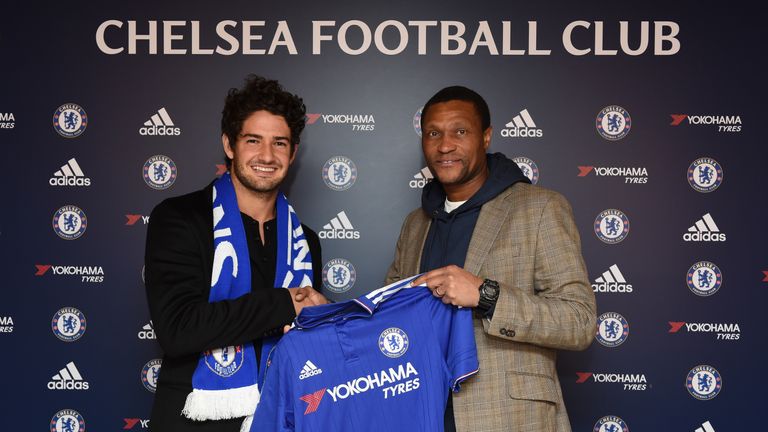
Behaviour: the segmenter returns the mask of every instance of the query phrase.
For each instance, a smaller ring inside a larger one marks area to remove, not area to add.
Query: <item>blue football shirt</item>
[[[444,413],[449,388],[457,392],[461,382],[478,371],[478,362],[472,322],[471,309],[445,305],[422,286],[410,287],[411,277],[346,302],[305,308],[295,320],[294,329],[284,336],[270,354],[260,402],[255,413],[251,432],[278,431],[443,431]]]

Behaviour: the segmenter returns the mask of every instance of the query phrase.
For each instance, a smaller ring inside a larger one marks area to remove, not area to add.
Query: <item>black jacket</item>
[[[261,247],[256,224],[254,236],[249,236],[248,241],[252,273],[252,292],[237,299],[208,303],[214,252],[213,246],[212,189],[210,184],[205,189],[185,195],[165,200],[152,211],[148,228],[145,256],[145,280],[150,313],[158,340],[164,353],[150,424],[151,430],[180,432],[187,431],[238,431],[242,419],[211,422],[193,422],[180,415],[188,393],[192,391],[191,380],[201,352],[208,349],[253,342],[259,346],[261,337],[281,333],[283,325],[291,322],[296,315],[287,289],[273,289],[274,268],[266,277],[262,260],[274,262],[276,244]],[[315,289],[320,290],[322,266],[320,244],[316,233],[303,225],[312,257]],[[246,233],[254,233],[254,227],[246,226]],[[268,242],[271,235],[265,234]]]

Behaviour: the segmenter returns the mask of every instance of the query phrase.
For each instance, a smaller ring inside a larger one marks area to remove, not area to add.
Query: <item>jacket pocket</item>
[[[508,371],[506,374],[506,381],[507,393],[510,398],[523,400],[540,401],[550,402],[556,405],[559,401],[558,394],[554,380],[550,377],[545,375]]]

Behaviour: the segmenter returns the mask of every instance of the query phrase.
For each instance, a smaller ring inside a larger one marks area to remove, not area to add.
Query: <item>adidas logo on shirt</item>
[[[419,188],[424,188],[426,185],[428,183],[434,179],[434,177],[428,167],[423,167],[418,173],[413,176],[413,180],[409,181],[409,186],[414,189]]]
[[[696,432],[715,432],[715,430],[709,421],[705,421],[702,425],[703,426],[698,428],[694,431]]]
[[[69,362],[66,366],[57,373],[47,385],[48,389],[53,390],[89,390],[89,383],[83,379],[74,362]]]
[[[592,286],[594,292],[626,293],[631,293],[633,289],[631,284],[627,283],[627,281],[616,264],[614,264],[606,271],[600,277],[596,278]]]
[[[319,368],[315,365],[309,360],[307,360],[303,367],[299,376],[299,379],[302,380],[322,373],[322,369]]]
[[[707,213],[692,226],[688,228],[688,231],[683,236],[684,241],[702,241],[711,242],[726,241],[726,234],[721,232],[711,215]]]
[[[533,119],[527,109],[523,109],[519,114],[506,124],[504,129],[501,129],[500,133],[502,137],[538,138],[543,137],[543,131],[537,127]]]
[[[138,332],[138,338],[141,340],[157,339],[153,328],[153,324],[151,320],[150,321],[150,322],[146,324],[142,327],[142,330]]]
[[[53,175],[48,182],[52,186],[91,186],[91,178],[86,177],[75,158],[71,158],[57,171]]]
[[[181,134],[180,128],[176,127],[165,108],[163,107],[148,120],[144,124],[144,126],[139,129],[139,133],[143,136],[177,136]]]
[[[345,211],[341,211],[327,224],[323,228],[318,234],[321,239],[346,239],[355,240],[360,238],[360,233],[354,227],[347,216]]]

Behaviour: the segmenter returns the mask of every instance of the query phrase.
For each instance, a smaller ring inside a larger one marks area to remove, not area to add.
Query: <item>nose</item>
[[[440,137],[437,147],[438,152],[445,154],[453,151],[457,148],[450,136],[444,135]]]
[[[259,163],[268,164],[272,163],[275,159],[274,146],[272,142],[264,142],[258,148],[256,156]]]

